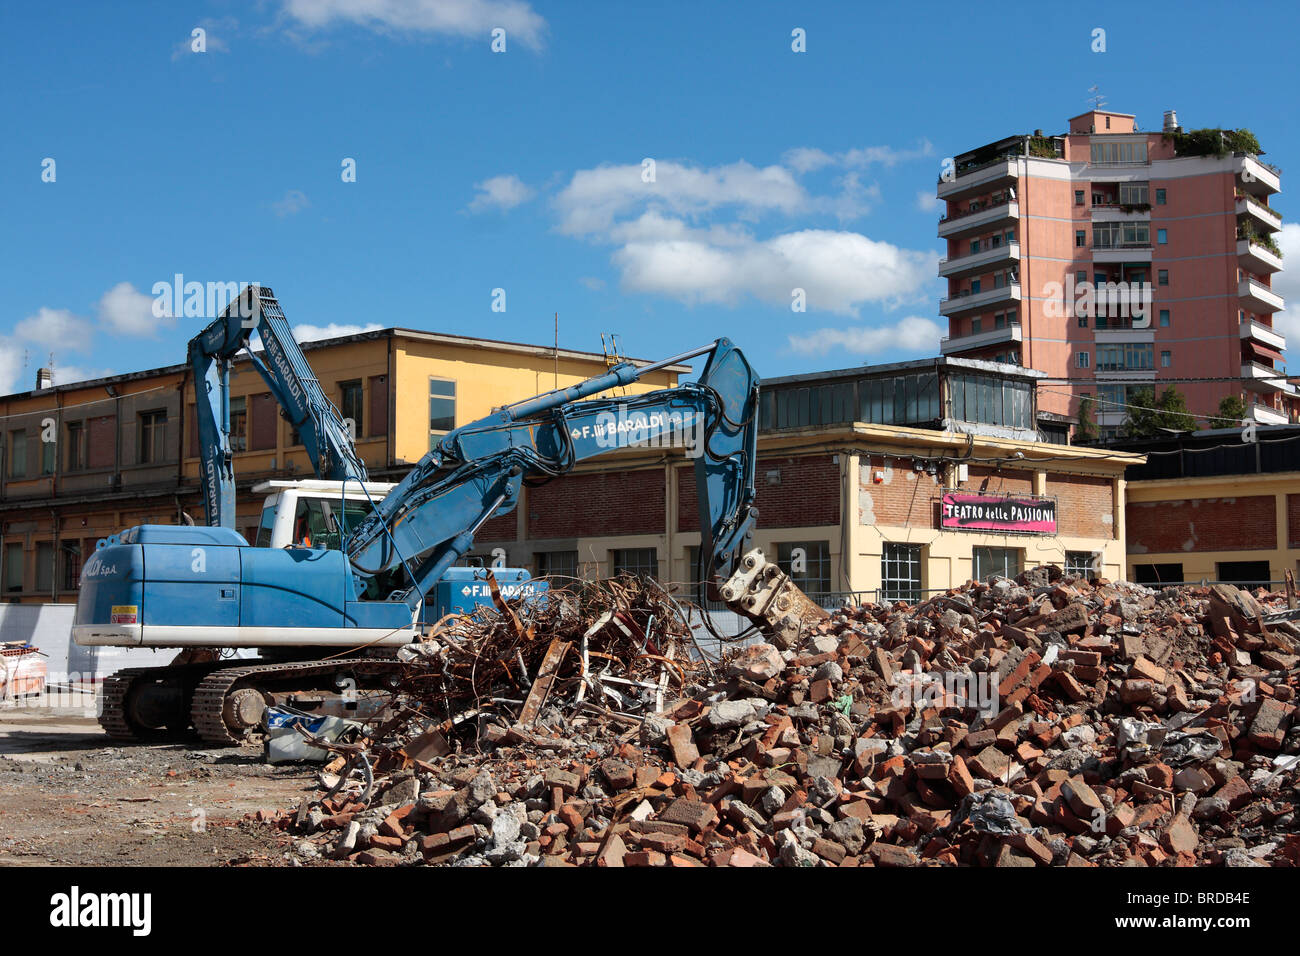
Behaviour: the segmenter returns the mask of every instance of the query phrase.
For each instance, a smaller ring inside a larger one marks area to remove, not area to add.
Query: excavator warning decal
[[[138,605],[114,605],[111,609],[110,623],[115,625],[130,624],[134,624],[138,623]]]

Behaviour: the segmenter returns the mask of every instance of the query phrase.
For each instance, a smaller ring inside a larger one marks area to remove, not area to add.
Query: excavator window
[[[317,498],[300,497],[296,504],[292,543],[294,546],[333,550],[339,549],[345,532],[355,528],[371,510],[369,502],[348,502],[341,508],[340,503]],[[343,521],[340,525],[340,512]]]

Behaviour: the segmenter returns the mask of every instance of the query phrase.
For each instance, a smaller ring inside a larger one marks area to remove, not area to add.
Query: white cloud
[[[593,291],[598,291],[605,288],[605,282],[601,278],[588,276],[582,277],[578,280],[586,289]]]
[[[629,242],[613,254],[613,261],[622,273],[622,285],[629,290],[661,294],[689,303],[705,302],[734,305],[748,297],[774,305],[790,306],[795,289],[805,290],[807,309],[855,316],[866,301],[892,306],[917,295],[934,271],[934,255],[902,249],[850,231],[802,230],[760,240],[745,236],[718,243],[709,233],[669,234],[657,239],[644,238]]]
[[[270,204],[276,217],[283,218],[297,214],[311,205],[310,201],[304,192],[294,189],[288,190],[283,198]]]
[[[1273,315],[1273,324],[1288,337],[1288,351],[1300,348],[1300,223],[1286,223],[1275,237],[1287,268],[1272,277],[1272,288],[1286,300],[1286,311]]]
[[[0,395],[7,395],[21,390],[20,376],[23,370],[22,346],[18,341],[6,336],[0,336]]]
[[[939,211],[944,205],[943,201],[939,199],[935,193],[927,191],[918,191],[916,194],[916,205],[918,209],[923,212],[931,213]]]
[[[97,306],[99,319],[113,332],[122,334],[155,337],[160,326],[169,326],[174,324],[175,319],[169,316],[156,317],[153,310],[154,297],[138,292],[130,282],[121,282],[110,289],[101,298]]]
[[[109,376],[114,374],[114,370],[107,368],[97,368],[78,366],[60,366],[56,364],[52,370],[53,374],[53,381],[56,386],[60,386]]]
[[[802,334],[789,335],[789,347],[798,354],[820,355],[835,351],[870,356],[891,350],[899,350],[930,355],[937,354],[944,330],[933,320],[919,316],[909,316],[896,323],[883,327],[825,328]]]
[[[71,349],[81,349],[86,347],[92,330],[91,323],[68,310],[41,307],[36,313],[20,321],[14,328],[14,336],[29,342],[52,347],[56,346]]]
[[[933,144],[923,138],[915,149],[903,149],[887,146],[859,147],[836,153],[828,153],[818,148],[800,147],[788,151],[782,158],[785,164],[801,174],[830,166],[847,169],[859,169],[874,165],[891,167],[900,163],[928,157],[934,154]]]
[[[404,32],[472,38],[479,37],[487,43],[493,29],[500,27],[506,31],[507,53],[511,40],[533,49],[541,48],[546,30],[546,21],[523,0],[284,0],[284,12],[300,25],[309,29],[325,28],[340,23],[356,24],[378,32]]]
[[[755,166],[745,160],[704,168],[669,159],[643,164],[605,165],[575,172],[553,200],[560,232],[615,247],[611,257],[625,290],[663,295],[683,302],[735,305],[747,299],[789,307],[796,289],[804,289],[807,309],[854,316],[869,301],[890,308],[919,298],[936,271],[936,254],[904,249],[853,231],[816,228],[758,233],[758,225],[766,218],[832,217],[841,222],[862,217],[882,196],[878,184],[862,182],[859,167],[890,160],[878,148],[831,155],[805,149],[787,154],[786,165]],[[841,169],[830,192],[810,192],[799,179],[794,168],[809,169],[821,164]]]
[[[475,184],[478,193],[467,207],[474,212],[492,209],[505,211],[515,207],[531,199],[536,192],[514,174],[494,176]]]
[[[375,323],[359,324],[330,323],[322,326],[306,324],[300,324],[293,326],[294,337],[300,342],[304,342],[353,335],[364,332],[375,331],[385,327]]]
[[[730,207],[741,219],[754,220],[764,213],[779,212],[789,215],[807,209],[810,197],[788,169],[778,165],[758,168],[743,160],[723,166],[702,169],[663,159],[654,163],[654,182],[643,181],[643,165],[606,165],[576,172],[554,201],[561,218],[560,229],[568,235],[585,236],[610,230],[618,218],[644,208],[682,216],[699,216]]]

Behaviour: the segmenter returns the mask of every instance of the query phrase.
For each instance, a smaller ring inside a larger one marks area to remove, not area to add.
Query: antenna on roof
[[[1092,102],[1094,111],[1103,108],[1106,104],[1105,97],[1100,93],[1098,85],[1094,84],[1089,89],[1089,93],[1094,94],[1088,99]]]

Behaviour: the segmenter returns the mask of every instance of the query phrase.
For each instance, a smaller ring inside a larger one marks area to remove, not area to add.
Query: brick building
[[[1286,571],[1300,572],[1300,428],[1292,426],[1260,426],[1246,442],[1240,429],[1213,430],[1140,442],[1147,462],[1130,467],[1126,510],[1129,574],[1132,580],[1150,584],[1221,580],[1241,584],[1281,582]],[[1139,447],[1135,443],[1120,443],[1112,447]]]
[[[984,361],[940,358],[765,380],[761,391],[756,543],[790,569],[805,589],[833,601],[842,591],[908,597],[993,573],[1055,563],[1117,576],[1123,571],[1124,469],[1141,455],[1052,443],[1060,424],[1037,410],[1033,371]],[[185,512],[201,520],[191,384],[187,368],[176,366],[0,398],[5,447],[4,477],[0,479],[0,599],[35,602],[75,600],[79,569],[99,538],[137,523],[178,523]],[[376,480],[398,480],[447,429],[481,417],[497,406],[604,371],[605,356],[392,329],[305,345],[314,372],[331,398],[357,426],[357,447]],[[630,448],[580,467],[575,474],[524,491],[516,511],[489,519],[478,535],[474,559],[499,558],[537,573],[602,576],[629,569],[690,588],[700,541],[692,465],[681,450]],[[311,477],[308,459],[258,377],[245,362],[233,377],[232,415],[239,496],[239,529],[252,541],[262,502],[251,486],[269,478]],[[655,373],[629,391],[671,386],[687,368],[676,366]],[[1050,526],[992,514],[1012,508],[1052,511]],[[987,510],[993,518],[967,527],[944,508]],[[42,431],[51,429],[57,441],[41,442]]]
[[[1034,402],[1036,372],[980,361],[940,358],[763,380],[761,396],[755,544],[777,559],[807,592],[834,601],[847,591],[862,597],[914,597],[996,572],[1010,573],[1048,563],[1120,577],[1124,568],[1124,469],[1142,459],[1140,454],[1044,442]],[[475,548],[481,556],[504,553],[507,564],[586,577],[625,569],[650,572],[691,592],[700,540],[693,466],[678,452],[639,453],[633,449],[578,474],[525,492],[517,512],[488,522]],[[959,528],[943,515],[946,494],[983,503],[1043,504],[1055,513],[1051,529],[1004,522],[1002,527]]]
[[[1285,338],[1272,321],[1285,304],[1272,285],[1283,264],[1275,239],[1283,220],[1269,202],[1280,190],[1280,170],[1262,161],[1252,135],[1243,130],[1182,130],[1171,110],[1159,131],[1143,131],[1133,115],[1098,109],[1073,117],[1060,135],[1017,134],[957,155],[936,188],[947,206],[937,231],[948,247],[937,271],[950,284],[939,310],[950,322],[942,353],[1022,364],[1049,374],[1040,387],[1043,410],[1076,417],[1082,398],[1091,397],[1103,438],[1116,432],[1136,391],[1177,383],[1193,413],[1212,416],[1225,396],[1243,398],[1254,422],[1279,425],[1295,419],[1297,391],[1284,369]]]

